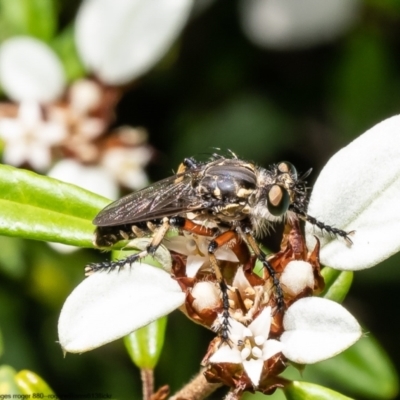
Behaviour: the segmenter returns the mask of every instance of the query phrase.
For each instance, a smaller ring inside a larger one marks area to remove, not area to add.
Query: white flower
[[[264,362],[282,350],[282,345],[279,341],[272,339],[268,339],[271,325],[271,307],[266,307],[247,327],[233,319],[229,319],[230,325],[230,343],[223,343],[219,349],[209,358],[209,363],[227,363],[242,364],[244,369],[254,386],[258,386],[259,382],[264,366]]]
[[[110,199],[116,199],[119,194],[119,188],[114,178],[107,169],[101,166],[86,166],[72,159],[63,159],[54,165],[54,167],[48,172],[48,176],[61,180],[61,181],[73,184],[103,196]]]
[[[99,144],[95,142],[105,130],[108,124],[109,112],[101,112],[99,116],[95,114],[102,108],[102,99],[108,97],[104,95],[104,89],[98,83],[84,78],[73,83],[68,90],[68,102],[63,102],[53,103],[46,108],[46,113],[49,120],[63,125],[69,131],[68,140],[64,141],[63,147],[67,154],[71,154],[76,158],[86,163],[98,162],[100,151]]]
[[[346,32],[356,22],[361,10],[361,2],[356,0],[241,0],[240,15],[244,32],[252,42],[262,47],[280,49],[299,49],[311,47],[319,44],[331,41]]]
[[[307,246],[313,249],[315,242],[314,234],[321,239],[321,250],[320,259],[323,264],[342,270],[357,270],[372,267],[400,250],[400,242],[398,233],[400,229],[400,116],[395,116],[376,125],[333,156],[321,172],[314,186],[309,205],[308,213],[319,220],[343,230],[356,232],[351,237],[353,245],[347,245],[344,240],[326,235],[319,235],[319,229],[307,223],[306,230]]]
[[[133,147],[133,148],[119,146],[117,147],[112,147],[105,150],[100,161],[103,166],[113,175],[115,179],[128,188],[136,190],[141,189],[149,184],[147,175],[143,169],[151,159],[152,153],[150,149],[144,146]]]
[[[301,364],[309,364],[318,362],[334,356],[343,351],[356,342],[362,336],[362,330],[355,318],[339,304],[326,299],[315,297],[301,298],[291,305],[285,314],[283,321],[284,331],[279,339],[269,339],[271,320],[271,308],[267,307],[257,316],[249,326],[245,326],[233,319],[229,319],[230,325],[230,343],[224,343],[209,359],[209,363],[227,363],[242,364],[244,369],[254,386],[258,386],[264,368],[266,368],[264,362],[281,352],[288,360]]]
[[[87,79],[81,79],[72,83],[69,89],[69,103],[71,108],[79,115],[84,116],[92,111],[96,110],[101,103],[102,98],[103,94],[101,88],[99,84],[91,80]]]
[[[25,101],[36,101],[42,103],[54,101],[62,95],[66,84],[65,74],[61,62],[51,48],[41,41],[32,37],[14,37],[4,41],[0,48],[0,79],[1,85],[9,97],[18,102]]]
[[[120,0],[116,2],[112,0],[87,0],[82,3],[76,19],[76,45],[85,65],[99,77],[103,82],[113,85],[120,85],[128,82],[149,70],[166,52],[177,37],[187,20],[194,0]]]
[[[66,138],[67,133],[63,125],[57,123],[44,121],[41,112],[39,104],[35,102],[22,102],[19,108],[17,118],[0,118],[0,137],[5,141],[4,162],[16,166],[28,163],[37,171],[41,171],[46,170],[50,165],[51,161],[51,147],[58,145]]]

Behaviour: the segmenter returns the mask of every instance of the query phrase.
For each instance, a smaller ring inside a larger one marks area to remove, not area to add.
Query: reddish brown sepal
[[[157,391],[150,396],[150,400],[164,400],[168,398],[170,391],[169,386],[167,385],[163,385],[165,386],[160,387]]]

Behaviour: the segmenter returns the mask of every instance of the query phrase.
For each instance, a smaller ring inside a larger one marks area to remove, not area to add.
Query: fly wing
[[[195,194],[191,184],[192,182],[194,171],[192,171],[170,177],[155,183],[146,188],[128,195],[112,203],[104,208],[93,220],[93,224],[97,226],[114,226],[126,224],[131,224],[200,209],[201,203]]]

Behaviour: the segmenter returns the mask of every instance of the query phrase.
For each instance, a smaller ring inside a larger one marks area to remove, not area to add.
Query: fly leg
[[[237,233],[234,231],[226,231],[217,237],[209,243],[208,250],[209,255],[210,263],[212,267],[221,291],[222,295],[222,303],[223,309],[221,326],[219,330],[219,334],[224,342],[229,342],[229,332],[230,326],[229,319],[230,315],[229,312],[230,304],[229,306],[228,285],[224,279],[218,264],[215,254],[216,250],[225,244],[238,237]]]
[[[283,311],[284,307],[284,297],[282,288],[276,272],[269,262],[268,262],[266,254],[262,251],[252,235],[249,230],[245,230],[244,234],[244,238],[257,257],[259,261],[261,261],[264,267],[267,271],[272,281],[273,285],[275,289],[275,295],[276,305],[279,312]]]
[[[336,228],[326,224],[307,214],[301,219],[303,219],[322,230],[320,231],[324,231],[334,236],[339,236],[343,238],[346,242],[348,245],[352,245],[353,243],[349,236],[355,233],[355,231],[346,232],[346,231]]]
[[[120,269],[126,264],[131,265],[135,262],[149,255],[154,255],[169,229],[172,227],[205,236],[211,236],[215,235],[216,231],[215,229],[210,229],[192,222],[188,219],[179,216],[175,216],[170,218],[163,218],[159,227],[156,227],[152,222],[147,222],[147,230],[153,232],[152,240],[149,246],[144,250],[136,254],[131,255],[122,260],[112,261],[108,261],[90,264],[85,268],[85,274],[88,275],[98,271],[105,270],[110,271],[116,269]],[[134,232],[135,236],[142,236],[143,232],[138,228],[132,225],[131,230]],[[97,233],[99,229],[98,227],[95,234],[95,244],[99,244],[99,237],[102,237]],[[129,238],[124,236],[121,231],[119,233],[123,239],[127,240]],[[117,240],[107,245],[110,246],[119,240]]]
[[[95,272],[103,270],[112,271],[110,270],[118,269],[119,270],[127,264],[131,266],[133,263],[149,255],[154,255],[170,227],[171,227],[170,221],[173,220],[166,217],[162,219],[161,224],[154,232],[151,242],[147,248],[139,253],[135,254],[129,256],[124,259],[115,261],[108,261],[97,263],[93,263],[88,265],[85,269],[85,275],[87,276]]]
[[[336,236],[340,236],[345,240],[348,245],[352,245],[353,243],[349,236],[354,235],[355,231],[346,232],[346,231],[336,228],[316,219],[316,218],[311,216],[306,213],[302,206],[296,204],[292,204],[290,208],[298,217],[304,221],[308,222],[314,226],[317,226],[322,232],[326,232],[331,235]]]
[[[219,333],[224,342],[229,342],[229,326],[230,328],[229,319],[229,305],[228,286],[223,277],[214,253],[218,248],[232,240],[238,235],[233,231],[226,231],[218,236],[209,243],[208,250],[210,263],[215,275],[222,294],[222,304],[223,308],[221,328],[220,328]],[[204,236],[213,236],[219,231],[217,230],[208,228],[181,217],[174,217],[173,222],[175,226],[179,226],[182,230]]]

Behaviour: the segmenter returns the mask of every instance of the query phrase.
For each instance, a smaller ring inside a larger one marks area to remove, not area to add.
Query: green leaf
[[[7,0],[0,0],[0,10],[4,23],[7,26],[9,35],[29,35],[47,41],[53,37],[57,27],[57,23],[56,2],[53,0],[15,0],[11,1]]]
[[[135,331],[124,337],[124,342],[127,350],[132,360],[139,369],[154,369],[158,362],[163,346],[167,321],[167,317],[162,317],[146,326]],[[132,254],[137,253],[137,251],[122,251],[116,250],[112,252],[112,259],[122,259]],[[152,256],[147,256],[140,261],[146,263],[162,268],[162,265]]]
[[[323,291],[320,296],[337,302],[342,303],[346,296],[351,286],[353,278],[353,271],[339,271],[329,267],[322,268],[321,275],[323,276],[325,283],[325,287]]]
[[[4,345],[3,336],[1,330],[0,331],[0,356],[2,356],[4,351]]]
[[[0,164],[0,235],[13,236],[36,240],[53,241],[83,247],[93,247],[92,238],[94,227],[91,222],[98,211],[108,204],[109,200],[71,184],[64,183],[60,181],[28,171]]]
[[[241,398],[241,400],[285,400],[286,398],[282,390],[276,390],[275,392],[267,397],[263,393],[257,392],[253,393],[245,392]]]
[[[158,362],[163,346],[167,321],[167,317],[163,317],[146,326],[137,330],[124,338],[124,342],[128,352],[133,362],[141,369],[154,369]]]
[[[289,384],[285,386],[284,391],[287,399],[290,400],[351,400],[350,398],[343,395],[330,389],[314,384],[306,382],[300,381],[294,381]]]
[[[0,248],[2,249],[0,253],[0,269],[1,273],[13,279],[21,279],[27,271],[28,266],[25,262],[24,256],[25,251],[24,247],[25,243],[22,239],[12,238],[13,237],[0,236]]]
[[[15,394],[17,395],[22,394],[15,381],[15,379],[16,371],[11,367],[7,365],[3,365],[1,366],[0,367],[0,394],[8,394],[12,395]]]
[[[72,26],[65,29],[62,33],[55,37],[51,44],[52,48],[56,52],[60,59],[63,64],[67,79],[68,82],[71,82],[86,75],[86,71],[80,59],[75,45],[74,34],[74,30]]]
[[[33,372],[28,370],[21,370],[15,375],[15,380],[22,393],[28,395],[34,395],[40,393],[45,398],[50,395],[54,395],[54,392],[44,380],[40,376]]]
[[[387,355],[376,340],[369,333],[368,336],[361,339],[354,345],[339,355],[333,358],[314,365],[309,365],[305,370],[303,375],[305,379],[319,379],[318,381],[331,386],[335,381],[335,386],[349,393],[353,393],[356,398],[367,398],[372,400],[389,399],[395,398],[399,390],[398,378],[395,369]]]

